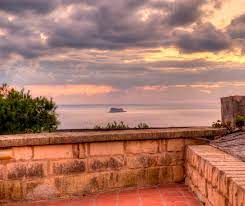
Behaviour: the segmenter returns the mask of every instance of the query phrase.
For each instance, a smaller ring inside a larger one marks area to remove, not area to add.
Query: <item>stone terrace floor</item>
[[[8,204],[8,206],[200,206],[200,204],[195,197],[192,192],[189,191],[188,187],[182,184],[173,184],[169,185],[149,188],[119,191],[101,194],[94,196],[85,197],[80,199],[66,200],[61,200],[31,203],[13,204]]]

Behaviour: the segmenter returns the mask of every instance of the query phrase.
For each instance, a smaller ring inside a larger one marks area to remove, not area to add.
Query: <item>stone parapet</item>
[[[75,196],[79,196],[130,187],[143,187],[184,181],[185,177],[184,160],[185,146],[190,145],[205,144],[206,142],[198,138],[212,137],[223,134],[224,130],[211,129],[207,128],[183,128],[181,129],[175,129],[123,131],[114,132],[57,133],[20,135],[0,136],[0,204],[5,202],[14,201],[23,201],[60,198]]]
[[[194,145],[192,146],[188,146],[186,150],[186,183],[192,190],[203,204],[209,206],[245,206],[245,163],[234,157],[215,148],[211,146],[205,145]]]

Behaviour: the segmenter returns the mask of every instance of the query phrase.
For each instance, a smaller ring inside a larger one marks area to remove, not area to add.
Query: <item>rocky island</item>
[[[126,112],[123,108],[110,108],[109,113],[117,113]]]

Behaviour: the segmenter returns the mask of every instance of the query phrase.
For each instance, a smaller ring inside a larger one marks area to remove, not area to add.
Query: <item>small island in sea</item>
[[[109,113],[117,113],[126,112],[123,108],[110,108]]]

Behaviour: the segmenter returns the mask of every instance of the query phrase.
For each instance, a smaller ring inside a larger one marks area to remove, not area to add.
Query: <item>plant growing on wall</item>
[[[39,97],[33,98],[28,90],[26,93],[23,89],[19,91],[13,88],[8,87],[5,83],[0,88],[0,134],[26,133],[33,132],[53,131],[56,130],[59,123],[57,119],[56,109],[56,105],[52,99],[48,99],[44,97]]]
[[[224,123],[223,124],[220,120],[216,120],[218,121],[212,123],[212,127],[215,128],[226,128],[228,132],[228,133],[232,133],[233,131],[232,125],[230,121],[228,121]]]
[[[122,121],[118,122],[116,121],[112,121],[114,122],[110,122],[105,125],[107,126],[103,126],[97,125],[93,128],[95,129],[98,130],[117,130],[130,129],[130,128],[127,124]],[[145,123],[140,123],[135,127],[133,128],[137,129],[146,129],[151,127]]]
[[[245,124],[245,116],[239,115],[237,115],[235,119],[235,122],[236,126],[239,130],[243,130],[242,129]]]
[[[148,127],[150,126],[145,123],[139,123],[136,128],[141,129],[145,129],[150,128]]]

